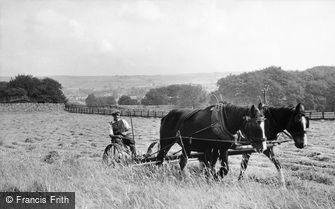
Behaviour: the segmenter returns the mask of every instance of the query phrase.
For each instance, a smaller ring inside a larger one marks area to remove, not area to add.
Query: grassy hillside
[[[28,108],[6,110],[1,107],[0,134],[0,191],[72,191],[76,193],[76,208],[199,208],[257,208],[261,209],[278,208],[321,208],[325,209],[335,208],[335,140],[334,121],[311,121],[311,127],[308,133],[309,145],[304,149],[296,149],[292,143],[282,144],[275,149],[284,168],[287,189],[280,187],[276,171],[273,164],[261,154],[255,154],[251,158],[245,179],[241,181],[237,181],[241,156],[233,156],[229,157],[231,169],[230,173],[221,181],[206,179],[196,162],[190,164],[190,178],[181,178],[177,164],[168,164],[159,168],[155,166],[136,166],[112,168],[103,166],[101,162],[102,151],[108,143],[106,126],[109,116],[72,114],[60,110],[56,107],[57,111],[51,112],[50,107],[45,111],[32,111]],[[143,118],[133,118],[138,150],[143,152],[152,139],[158,138],[159,120]]]

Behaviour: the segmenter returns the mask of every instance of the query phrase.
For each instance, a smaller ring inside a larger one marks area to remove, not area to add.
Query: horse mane
[[[273,115],[273,113],[280,113],[280,116],[286,116],[282,114],[292,114],[295,110],[296,109],[292,106],[276,107],[274,107],[268,106],[264,108],[264,114],[269,113],[270,111],[270,115]],[[277,116],[276,114],[275,116]]]
[[[265,109],[270,108],[268,109],[273,109],[281,111],[294,111],[295,109],[295,107],[291,105],[287,105],[289,106],[280,107],[266,106]]]
[[[251,106],[247,105],[243,106],[235,105],[230,103],[226,103],[226,107],[230,109],[229,110],[233,112],[234,113],[238,113],[243,115],[241,116],[244,116],[248,114],[250,112]]]

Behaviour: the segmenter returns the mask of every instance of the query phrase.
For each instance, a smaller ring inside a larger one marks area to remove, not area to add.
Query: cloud
[[[101,43],[100,48],[101,52],[106,53],[110,53],[115,51],[115,47],[111,44],[109,40],[104,39],[104,40],[101,41]]]
[[[120,18],[123,18],[129,20],[138,22],[139,21],[155,21],[159,20],[162,16],[162,14],[159,8],[159,6],[152,1],[128,1],[121,3],[120,9],[118,13]]]
[[[194,1],[186,0],[156,1],[152,0],[96,1],[41,1],[37,0],[25,1],[5,1],[1,11],[0,40],[1,38],[0,64],[7,74],[20,72],[23,68],[33,73],[72,74],[86,75],[103,74],[131,74],[195,72],[235,70],[253,70],[268,65],[277,65],[294,69],[315,64],[332,64],[331,52],[335,49],[334,29],[335,11],[334,3],[309,1],[304,2],[258,1]]]

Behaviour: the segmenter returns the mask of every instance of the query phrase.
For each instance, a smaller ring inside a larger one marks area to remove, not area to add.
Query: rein
[[[272,144],[279,144],[292,141],[293,139],[292,135],[288,132],[286,131],[288,130],[283,130],[285,131],[279,132],[284,134],[288,137],[289,137],[289,139],[283,140],[278,140],[278,135],[279,133],[277,135],[275,140],[268,141],[267,143]]]

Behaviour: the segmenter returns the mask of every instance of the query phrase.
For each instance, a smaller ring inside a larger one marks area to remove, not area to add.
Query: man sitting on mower
[[[113,143],[122,143],[125,145],[129,146],[133,157],[136,157],[136,153],[135,142],[133,138],[132,139],[131,134],[130,132],[131,128],[125,119],[121,119],[120,115],[120,111],[117,110],[112,113],[113,119],[114,120],[109,123],[110,127],[110,132],[109,136],[111,137]]]

